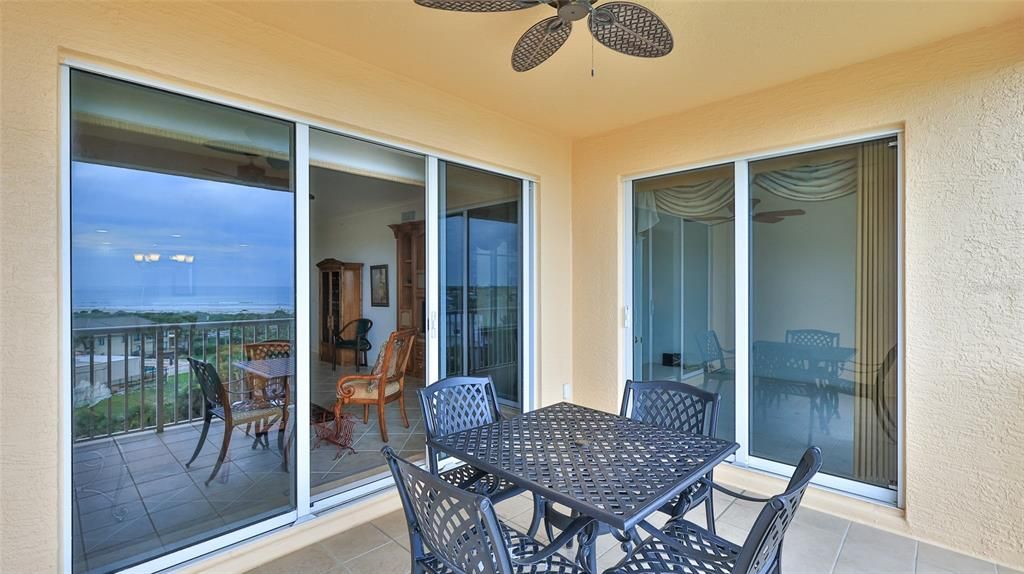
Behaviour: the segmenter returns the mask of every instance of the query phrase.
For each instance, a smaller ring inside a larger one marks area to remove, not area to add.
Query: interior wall
[[[1017,21],[902,53],[887,56],[580,141],[574,142],[573,246],[574,362],[577,401],[596,408],[613,409],[622,390],[623,176],[700,163],[884,129],[904,128],[904,199],[905,455],[904,459],[905,515],[895,518],[880,508],[854,516],[852,508],[864,508],[847,499],[831,506],[841,514],[1017,568],[1024,567],[1024,480],[1024,427],[1020,424],[1024,403],[1024,355],[1009,350],[1024,347],[1024,310],[1019,295],[1024,292],[1024,234],[1024,204],[1020,201],[1024,167],[1020,152],[1024,136],[1024,21]]]
[[[415,219],[423,219],[423,200],[416,202],[356,213],[335,212],[331,213],[318,212],[315,230],[315,242],[310,246],[314,263],[330,257],[345,262],[363,263],[362,292],[362,316],[371,320],[373,324],[368,337],[373,347],[367,357],[371,365],[392,331],[396,329],[396,301],[397,295],[396,242],[393,232],[387,225],[402,223],[402,214],[411,211],[415,213]],[[371,305],[370,266],[383,264],[388,265],[389,303],[388,307],[375,307]],[[318,313],[314,312],[314,327],[319,324]]]
[[[112,67],[147,78],[289,114],[300,114],[341,130],[351,130],[529,174],[537,178],[537,336],[538,402],[545,405],[561,399],[563,383],[572,381],[571,326],[571,141],[487,110],[477,104],[415,82],[205,2],[88,2],[0,2],[0,77],[3,81],[3,99],[0,103],[0,231],[0,340],[0,470],[2,519],[0,569],[5,572],[54,572],[60,567],[62,469],[67,455],[60,437],[62,381],[60,317],[61,247],[59,176],[59,64],[67,57]],[[30,394],[16,381],[31,382]]]

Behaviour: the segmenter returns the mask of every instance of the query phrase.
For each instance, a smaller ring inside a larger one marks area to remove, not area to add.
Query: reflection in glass
[[[895,360],[896,354],[896,151],[894,138],[750,163],[751,227],[751,455],[794,465],[807,445],[819,445],[826,454],[823,472],[879,486],[896,488]]]
[[[735,433],[734,314],[734,265],[733,166],[727,165],[634,181],[633,287],[634,379],[679,381],[721,394],[722,398],[717,436],[733,439]]]
[[[310,484],[313,501],[375,480],[389,473],[379,450],[386,442],[408,460],[425,457],[422,416],[416,391],[424,385],[423,345],[425,294],[425,157],[312,128],[310,132],[310,279],[311,338],[315,355],[311,358],[311,426],[303,440],[310,440]],[[415,333],[404,377],[386,385],[374,377],[393,333],[409,329]],[[338,389],[352,388],[354,400],[343,399]],[[385,390],[384,402],[379,400],[379,389]],[[343,417],[336,421],[336,406]]]
[[[443,179],[440,192],[442,220],[441,252],[442,256],[441,295],[445,318],[441,331],[441,356],[442,376],[463,375],[492,377],[500,401],[506,409],[521,409],[521,373],[520,358],[521,318],[521,206],[522,180],[442,162]]]
[[[274,357],[289,357],[294,344],[294,200],[292,170],[292,126],[287,122],[72,70],[71,277],[73,372],[72,523],[74,572],[107,572],[133,565],[294,509],[293,445],[284,439],[294,411],[294,389],[286,369],[269,378],[245,369],[244,361],[264,352],[269,339]]]

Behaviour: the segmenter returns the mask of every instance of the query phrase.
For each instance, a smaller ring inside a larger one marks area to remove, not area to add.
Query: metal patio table
[[[595,541],[598,521],[623,532],[639,527],[655,535],[661,532],[645,520],[666,503],[683,492],[739,448],[734,442],[657,427],[612,414],[564,402],[493,423],[429,440],[429,444],[436,449],[542,496],[545,500],[565,505],[590,522],[580,535],[579,563],[590,573],[596,570]]]

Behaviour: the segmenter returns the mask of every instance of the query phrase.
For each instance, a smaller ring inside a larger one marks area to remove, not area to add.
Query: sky
[[[294,193],[82,162],[72,162],[72,307],[79,308],[169,309],[235,307],[293,307],[294,257]],[[134,254],[159,254],[159,260],[137,262]],[[173,261],[175,255],[192,256],[192,263]]]

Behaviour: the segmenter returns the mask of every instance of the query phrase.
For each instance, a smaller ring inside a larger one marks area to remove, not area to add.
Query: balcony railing
[[[193,356],[213,363],[226,381],[233,381],[240,375],[233,362],[244,358],[243,345],[269,339],[292,339],[294,334],[294,318],[249,320],[73,329],[74,374],[73,385],[75,440],[80,441],[152,429],[160,432],[167,426],[190,422],[203,417],[202,392],[194,381],[186,359]]]

